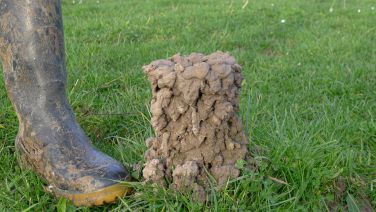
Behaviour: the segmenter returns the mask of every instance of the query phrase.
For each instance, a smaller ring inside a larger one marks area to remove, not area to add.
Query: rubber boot
[[[127,180],[129,176],[124,167],[114,160],[95,149],[76,121],[71,108],[67,100],[65,91],[66,85],[66,73],[64,53],[63,30],[61,11],[61,2],[57,0],[0,0],[0,58],[3,64],[5,82],[8,95],[16,111],[19,121],[19,130],[16,140],[16,146],[22,162],[23,162],[47,181],[49,190],[59,197],[61,196],[72,200],[75,205],[79,206],[83,205],[87,206],[98,205],[115,201],[117,197],[122,196],[130,190],[117,182],[120,180]]]

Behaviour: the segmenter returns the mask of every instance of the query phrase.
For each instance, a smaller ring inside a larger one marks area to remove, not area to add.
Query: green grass
[[[145,210],[166,211],[185,210],[296,211],[325,211],[334,206],[340,210],[358,211],[368,207],[376,208],[376,12],[376,3],[372,0],[337,1],[311,0],[266,0],[262,1],[224,0],[188,0],[184,1],[162,0],[99,0],[85,1],[81,4],[63,1],[67,66],[69,75],[68,94],[78,120],[97,147],[127,165],[142,161],[145,149],[144,140],[153,134],[149,121],[150,88],[141,66],[153,60],[168,57],[178,52],[185,54],[192,52],[210,53],[217,50],[230,51],[243,66],[245,79],[242,93],[240,114],[250,137],[250,149],[259,167],[258,171],[243,169],[241,178],[231,181],[222,191],[213,187],[209,193],[209,201],[204,204],[197,203],[188,196],[180,194],[175,195],[168,190],[156,190],[148,186],[136,186],[137,193],[112,206],[102,207],[94,210]],[[43,192],[43,182],[32,173],[19,169],[14,152],[14,141],[17,130],[17,120],[6,94],[4,84],[0,82],[0,210],[24,211],[76,210],[73,206],[63,200],[57,200]],[[85,212],[91,209],[79,208]]]

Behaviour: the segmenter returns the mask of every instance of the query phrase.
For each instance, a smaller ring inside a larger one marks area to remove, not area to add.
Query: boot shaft
[[[49,113],[48,117],[61,117],[60,113],[66,114],[70,114],[70,109],[65,96],[66,72],[65,68],[63,27],[60,0],[48,1],[50,0],[35,0],[31,1],[19,0],[0,0],[0,58],[3,64],[5,81],[8,94],[15,108],[21,122],[26,119],[30,122],[38,122],[39,117],[47,115],[40,113]]]

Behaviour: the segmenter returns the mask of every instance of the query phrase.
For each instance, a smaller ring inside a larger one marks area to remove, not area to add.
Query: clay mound
[[[152,93],[151,110],[152,118],[151,122],[156,134],[156,138],[150,138],[146,141],[148,149],[145,155],[146,164],[143,173],[145,180],[155,182],[165,187],[167,181],[172,182],[172,186],[179,191],[194,191],[204,197],[204,188],[208,186],[208,172],[220,184],[225,183],[228,179],[238,177],[240,171],[234,166],[237,160],[244,159],[248,151],[247,148],[248,140],[244,134],[241,122],[237,116],[239,97],[242,80],[241,67],[229,53],[217,52],[207,56],[199,53],[193,53],[188,56],[175,55],[167,60],[157,60],[148,65],[143,67],[152,85]]]

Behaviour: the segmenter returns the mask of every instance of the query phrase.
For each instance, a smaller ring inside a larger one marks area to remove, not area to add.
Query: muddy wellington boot
[[[76,121],[71,108],[67,100],[65,91],[66,83],[66,74],[64,58],[63,26],[61,14],[61,2],[57,0],[0,0],[0,58],[3,64],[5,81],[8,94],[16,111],[19,121],[19,130],[16,140],[16,146],[22,162],[37,173],[47,181],[49,190],[56,196],[68,198],[77,206],[83,205],[87,206],[98,205],[115,201],[117,197],[122,196],[130,190],[117,182],[121,180],[128,180],[129,176],[124,167],[114,160],[95,149]]]

